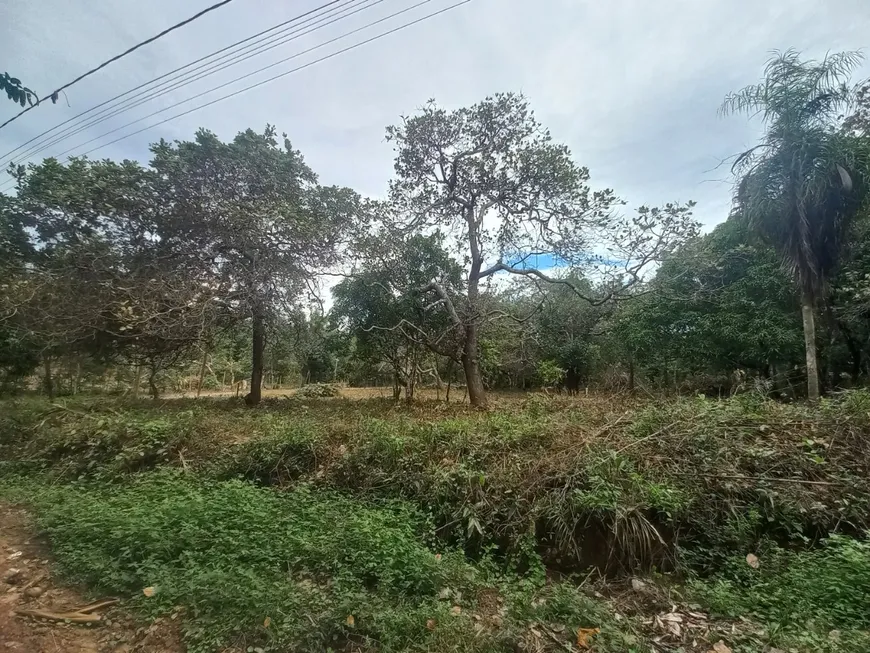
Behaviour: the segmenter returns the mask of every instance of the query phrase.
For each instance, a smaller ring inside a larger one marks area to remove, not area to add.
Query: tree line
[[[421,383],[445,389],[461,383],[472,405],[486,406],[488,389],[542,387],[572,391],[590,385],[649,390],[729,392],[756,383],[773,392],[818,396],[821,389],[862,382],[870,371],[870,259],[866,180],[870,165],[870,92],[849,79],[861,57],[847,52],[812,62],[789,50],[770,59],[761,82],[726,97],[722,112],[761,116],[765,133],[756,147],[734,158],[734,207],[726,222],[702,236],[691,203],[629,209],[612,189],[594,189],[590,175],[535,117],[526,98],[510,92],[489,97],[471,107],[448,110],[432,101],[386,130],[395,151],[395,171],[384,198],[364,198],[351,189],[324,185],[288,140],[269,125],[262,133],[248,129],[227,143],[203,129],[190,141],[152,144],[150,162],[73,159],[13,167],[16,194],[0,196],[0,380],[7,391],[26,386],[38,373],[45,392],[97,389],[138,393],[141,383],[156,397],[161,391],[244,384],[249,405],[260,402],[262,387],[310,380],[391,385],[410,400]],[[323,279],[333,279],[329,307],[322,302]]]

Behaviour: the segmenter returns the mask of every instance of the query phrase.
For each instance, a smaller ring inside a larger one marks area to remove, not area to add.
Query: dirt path
[[[117,607],[99,610],[100,621],[90,624],[73,624],[16,615],[16,610],[43,610],[53,612],[68,612],[91,602],[78,593],[55,582],[52,575],[46,547],[33,536],[24,511],[0,503],[0,653],[180,653],[184,651],[174,624],[158,620],[149,625],[136,622]]]

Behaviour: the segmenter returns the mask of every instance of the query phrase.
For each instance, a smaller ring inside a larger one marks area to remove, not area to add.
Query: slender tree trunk
[[[198,378],[196,393],[196,398],[199,398],[202,390],[208,355],[208,351],[204,346],[203,351],[203,356]]]
[[[629,360],[629,392],[634,394],[635,390],[635,367],[634,360],[633,358]]]
[[[808,400],[811,402],[817,402],[819,398],[819,386],[817,352],[815,330],[815,323],[814,306],[811,297],[806,293],[802,293],[802,313],[806,354]]]
[[[471,321],[465,328],[465,340],[463,352],[461,358],[466,379],[467,390],[470,403],[473,407],[485,408],[487,404],[487,399],[482,377],[479,361],[478,340],[478,325]]]
[[[245,403],[250,406],[255,406],[260,403],[262,394],[262,382],[264,363],[265,337],[265,319],[262,313],[258,309],[253,313],[252,360],[251,385],[248,395],[245,398]]]
[[[158,372],[158,368],[156,365],[152,365],[150,368],[148,383],[149,383],[149,388],[152,399],[157,400],[159,397],[159,389],[156,383],[156,379]]]
[[[44,371],[43,384],[44,390],[49,399],[54,399],[54,385],[52,375],[51,361],[50,356],[46,354],[43,358],[43,365]]]
[[[394,401],[398,401],[401,396],[401,381],[400,377],[399,372],[394,370],[393,379],[393,397]]]
[[[135,370],[133,383],[131,391],[132,396],[133,400],[138,399],[141,378],[141,374],[142,368],[141,364],[137,364]]]

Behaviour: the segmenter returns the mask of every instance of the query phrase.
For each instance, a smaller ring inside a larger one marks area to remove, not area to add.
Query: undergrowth
[[[525,637],[529,624],[550,624],[570,641],[576,628],[600,627],[599,651],[622,651],[623,634],[601,603],[591,600],[572,584],[547,584],[541,564],[521,575],[506,574],[489,561],[470,565],[460,553],[447,550],[437,553],[424,544],[434,541],[432,527],[418,511],[403,502],[377,506],[302,485],[284,494],[239,481],[214,481],[175,471],[145,473],[121,485],[89,481],[52,486],[11,476],[0,487],[6,499],[26,500],[37,516],[39,528],[49,538],[58,564],[66,578],[100,591],[134,598],[135,605],[146,614],[184,613],[185,635],[191,651],[212,651],[228,645],[244,649],[316,651],[353,649],[388,651],[441,650],[494,652],[511,651]]]
[[[430,516],[440,538],[474,556],[495,545],[502,555],[512,555],[529,532],[535,536],[538,552],[558,568],[577,569],[592,564],[615,574],[651,567],[716,570],[734,550],[750,550],[767,537],[785,545],[797,545],[839,532],[858,534],[870,527],[870,441],[864,435],[870,427],[870,393],[857,391],[823,402],[819,408],[780,404],[751,395],[724,401],[685,399],[640,406],[631,411],[605,403],[531,400],[506,404],[484,415],[461,407],[430,403],[410,407],[383,401],[276,399],[253,411],[232,400],[126,404],[87,400],[62,406],[30,401],[9,403],[0,423],[1,468],[46,472],[66,478],[115,478],[161,466],[188,468],[217,479],[243,478],[265,486],[286,487],[299,483],[350,493],[364,499],[406,499]]]
[[[870,543],[835,535],[814,550],[796,551],[770,546],[759,556],[758,568],[748,565],[744,557],[734,556],[715,578],[694,581],[693,586],[697,593],[712,610],[731,618],[751,617],[766,625],[765,639],[784,648],[819,651],[868,651],[870,645]],[[747,637],[744,645],[747,650],[760,643],[758,638]]]
[[[570,575],[596,568],[612,577],[669,569],[694,579],[686,591],[726,619],[741,619],[731,643],[736,653],[784,650],[862,653],[870,648],[866,636],[870,561],[864,535],[870,526],[870,393],[856,390],[812,407],[775,403],[752,395],[724,401],[685,399],[631,407],[603,402],[531,398],[482,413],[458,406],[290,397],[251,411],[236,399],[129,403],[87,399],[52,404],[28,399],[6,403],[0,413],[0,476],[6,496],[30,501],[68,577],[100,590],[132,596],[146,614],[182,611],[192,651],[211,651],[222,645],[269,650],[439,650],[492,652],[569,644],[575,628],[600,627],[595,651],[631,651],[639,624],[616,620],[610,605],[575,588]],[[566,582],[548,582],[544,568],[568,575]],[[744,556],[752,550],[761,558],[760,569],[748,567]]]

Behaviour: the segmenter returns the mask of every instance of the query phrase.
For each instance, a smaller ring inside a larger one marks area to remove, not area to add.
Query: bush
[[[326,383],[312,383],[303,386],[296,391],[294,396],[305,398],[326,398],[339,397],[341,393],[338,387],[334,385]]]

